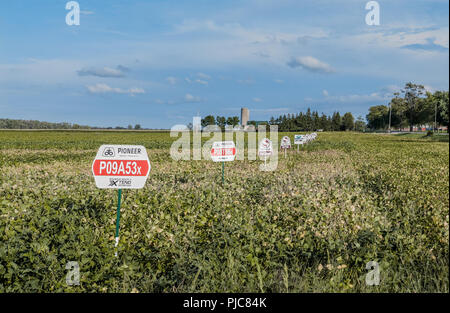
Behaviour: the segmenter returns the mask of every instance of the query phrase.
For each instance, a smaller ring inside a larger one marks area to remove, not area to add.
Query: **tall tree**
[[[359,131],[360,132],[364,131],[366,127],[366,124],[362,116],[358,116],[358,117],[356,121],[354,126],[355,130],[355,131]]]
[[[341,122],[342,124],[340,113],[338,112],[334,112],[331,119],[331,126],[332,130],[337,131],[339,131],[341,128]]]
[[[226,123],[226,118],[222,116],[217,116],[216,118],[216,122],[219,127],[223,130],[224,130]]]
[[[216,124],[214,116],[210,115],[206,116],[203,120],[202,118],[201,123],[202,127],[205,127],[210,125],[214,125]]]
[[[403,93],[405,101],[407,105],[407,109],[406,111],[408,122],[410,127],[410,131],[413,131],[413,126],[421,122],[419,114],[420,109],[420,105],[423,103],[420,98],[424,94],[425,90],[423,85],[414,84],[410,82],[405,84],[405,87],[400,91]]]
[[[354,119],[353,115],[349,112],[345,113],[342,119],[343,130],[349,131],[347,130],[353,130],[354,128]]]
[[[387,106],[383,105],[376,105],[378,106],[373,106],[369,108],[369,112],[367,116],[366,116],[368,123],[368,127],[372,129],[385,129],[388,125],[388,119],[389,109]]]

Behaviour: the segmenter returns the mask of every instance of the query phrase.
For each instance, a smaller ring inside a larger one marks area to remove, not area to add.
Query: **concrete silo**
[[[249,109],[247,108],[241,108],[241,125],[245,127],[246,125],[247,127],[247,123],[249,120]]]

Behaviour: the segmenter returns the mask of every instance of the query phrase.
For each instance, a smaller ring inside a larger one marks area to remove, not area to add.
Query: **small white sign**
[[[273,153],[273,146],[272,141],[267,138],[265,138],[260,141],[258,152],[259,156],[263,157],[267,157],[272,155]]]
[[[302,135],[294,135],[294,144],[299,145],[299,144],[303,144],[303,140],[304,136]]]
[[[145,147],[138,145],[102,145],[99,149],[92,165],[92,171],[97,187],[104,189],[136,189],[143,188],[148,177],[151,167]]]
[[[290,149],[291,147],[291,142],[290,137],[286,136],[284,136],[281,141],[281,146],[280,144],[281,149]]]
[[[214,142],[211,151],[211,159],[215,162],[219,162],[234,161],[236,154],[236,149],[235,145],[233,141],[222,141],[220,142]]]

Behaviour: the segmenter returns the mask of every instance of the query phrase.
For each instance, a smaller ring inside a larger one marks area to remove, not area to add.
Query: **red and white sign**
[[[95,180],[97,188],[120,189],[136,189],[143,188],[149,174],[151,167],[145,147],[136,145],[102,145],[99,149],[92,165],[92,170]]]
[[[267,138],[263,138],[265,139],[262,139],[259,145],[258,153],[260,157],[265,157],[265,158],[272,155],[273,153],[273,148],[272,141]]]
[[[291,144],[290,137],[286,136],[284,136],[281,141],[281,146],[280,144],[281,149],[289,149],[291,148]]]
[[[233,141],[224,141],[220,142],[214,142],[211,151],[211,159],[215,162],[217,162],[234,161],[236,154],[236,149],[235,145]]]

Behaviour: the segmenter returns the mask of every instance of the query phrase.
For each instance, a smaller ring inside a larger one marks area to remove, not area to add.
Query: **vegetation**
[[[261,173],[257,168],[261,161],[236,161],[225,165],[225,186],[221,184],[221,166],[210,161],[172,161],[168,151],[174,139],[167,133],[131,132],[54,132],[0,131],[0,292],[312,292],[449,292],[449,142],[435,142],[431,137],[418,137],[353,133],[320,133],[315,141],[279,159],[277,171]],[[98,147],[106,143],[141,144],[146,146],[153,167],[145,188],[138,190],[124,190],[122,202],[121,237],[117,257],[114,256],[115,209],[117,204],[117,191],[96,189],[90,168]],[[375,260],[380,264],[381,280],[378,286],[365,285],[366,263]],[[70,261],[79,261],[81,278],[80,286],[67,286],[65,265]]]
[[[431,125],[434,129],[434,123],[448,127],[449,123],[448,113],[449,105],[449,91],[437,91],[433,93],[425,91],[423,86],[411,83],[407,83],[401,93],[404,98],[400,97],[400,93],[395,93],[395,97],[390,102],[389,106],[381,105],[374,106],[369,108],[369,112],[367,116],[368,127],[372,129],[387,129],[389,125],[389,119],[391,119],[391,128],[403,128],[408,127],[411,132],[414,126],[421,125]],[[389,107],[390,105],[391,113]]]
[[[43,122],[35,120],[24,120],[4,119],[0,119],[0,129],[90,129],[90,126],[85,126],[76,124],[66,123],[65,122],[61,123],[57,123]]]

